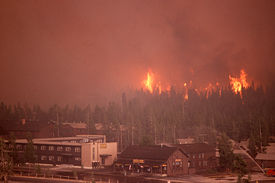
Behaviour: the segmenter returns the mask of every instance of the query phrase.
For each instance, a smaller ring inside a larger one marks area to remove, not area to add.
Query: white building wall
[[[91,167],[92,163],[92,144],[90,143],[84,143],[82,144],[81,145],[81,162],[82,166],[87,167]]]
[[[83,143],[82,146],[81,156],[82,164],[85,167],[90,167],[92,166],[92,162],[99,162],[101,166],[102,164],[102,159],[100,155],[110,155],[105,158],[105,163],[104,165],[108,166],[113,164],[114,160],[118,159],[117,158],[117,142],[110,142],[108,143]]]
[[[110,155],[112,156],[107,156],[105,160],[105,165],[107,165],[108,166],[113,164],[114,160],[118,159],[117,158],[117,142],[110,142],[108,143],[103,143],[99,144],[99,156],[102,155]],[[100,162],[102,165],[101,159],[100,157]]]

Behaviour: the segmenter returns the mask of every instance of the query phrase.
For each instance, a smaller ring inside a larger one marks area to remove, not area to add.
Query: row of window
[[[206,167],[207,165],[207,161],[199,161],[199,166],[202,167],[200,166]]]
[[[55,161],[55,156],[49,155],[51,156],[42,155],[41,158],[42,161],[47,161],[47,160],[51,161]],[[63,158],[61,157],[63,156],[57,156],[56,159],[58,162],[61,162]],[[81,161],[81,158],[79,157],[75,157],[74,160],[77,161]]]
[[[199,159],[203,159],[205,157],[204,154],[205,153],[199,153],[197,156]],[[188,156],[193,158],[194,160],[196,157],[196,154],[193,154],[191,157],[190,154],[188,154]]]
[[[64,150],[68,152],[71,152],[72,151],[72,147],[68,147],[58,146],[56,148],[57,151],[64,151]],[[75,147],[74,150],[76,152],[80,152],[81,150],[81,148],[79,147]],[[49,148],[48,146],[49,151],[54,151],[55,150],[54,146],[49,146]],[[46,150],[47,148],[47,146],[42,145],[40,148],[42,149],[40,150]]]
[[[95,142],[99,143],[103,143],[104,141],[104,139],[99,139],[95,140],[89,139],[83,139],[81,140],[75,140],[61,141],[60,142],[75,143],[89,143],[87,142],[93,143],[97,143]]]
[[[196,164],[200,167],[207,167],[207,161],[198,161],[198,164]],[[195,162],[190,162],[192,163],[188,165],[190,166],[191,165],[193,167],[195,167]]]
[[[71,152],[72,151],[72,147],[69,147],[57,146],[56,150],[58,151],[62,151],[64,150],[68,152]],[[17,150],[23,150],[23,145],[21,144],[17,144],[16,146]],[[41,145],[40,148],[40,150],[45,151],[43,150],[47,150],[47,146],[45,145]],[[54,146],[48,146],[48,150],[50,151],[54,151],[55,150]],[[74,150],[76,152],[81,152],[81,148],[79,147],[75,147]],[[37,150],[38,149],[37,145],[32,146],[34,147],[34,150]]]
[[[181,161],[176,161],[172,162],[173,167],[176,168],[182,168],[183,164],[183,162]]]

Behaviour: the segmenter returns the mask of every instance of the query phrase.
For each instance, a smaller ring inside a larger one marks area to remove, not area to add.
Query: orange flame
[[[184,100],[188,100],[189,96],[188,95],[188,89],[186,81],[184,84],[185,92],[184,96]]]
[[[144,85],[144,88],[150,92],[151,93],[157,92],[159,94],[166,92],[169,94],[171,89],[171,85],[169,83],[158,80],[158,75],[149,70],[146,75],[146,79],[142,81],[142,85]],[[240,77],[233,77],[229,74],[229,79],[231,88],[234,93],[237,94],[239,93],[242,98],[242,90],[243,88],[247,88],[249,87],[249,83],[247,81],[247,75],[243,69],[240,72]],[[214,82],[216,83],[210,83],[205,87],[200,88],[195,90],[199,96],[202,92],[206,94],[206,98],[214,92],[218,92],[218,93],[221,97],[221,88],[222,84],[218,82]],[[185,82],[181,84],[179,88],[183,91],[183,96],[185,100],[188,100],[189,96],[188,95],[188,90],[189,88],[193,88],[193,82],[190,80],[189,82]]]
[[[230,74],[229,76],[230,82],[231,88],[232,86],[232,91],[236,94],[240,93],[241,95],[242,91],[242,88],[248,88],[249,86],[248,82],[246,81],[246,77],[247,75],[243,69],[240,72],[240,78],[235,77],[237,78],[231,76]]]
[[[154,75],[152,72],[148,71],[147,75],[147,79],[143,82],[145,86],[150,92],[151,93],[153,93],[153,89]]]
[[[213,90],[215,90],[215,87],[211,84],[213,83],[209,83],[207,87],[205,87],[206,94],[206,98],[210,97],[208,96],[212,94]]]
[[[171,89],[171,88],[170,84],[164,84],[160,81],[158,79],[157,75],[150,70],[148,71],[146,76],[147,76],[145,80],[142,81],[142,86],[143,84],[145,88],[151,93],[158,92],[158,94],[161,94],[163,92],[167,92],[169,93]]]
[[[156,83],[156,88],[158,89],[158,93],[161,94],[162,90],[161,84],[160,81],[157,85]]]

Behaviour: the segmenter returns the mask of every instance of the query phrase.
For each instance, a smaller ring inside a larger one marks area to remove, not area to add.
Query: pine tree
[[[27,140],[26,148],[24,156],[25,157],[25,161],[30,163],[34,163],[35,161],[34,152],[34,148],[32,138],[30,133],[28,133],[26,138]]]
[[[221,169],[225,170],[232,169],[233,166],[234,156],[232,148],[232,146],[231,142],[230,142],[228,137],[227,137],[224,133],[218,141],[218,147],[220,156],[220,160],[219,162]]]
[[[13,172],[12,173],[13,167],[13,162],[11,158],[9,156],[7,152],[7,148],[5,143],[3,139],[1,137],[0,140],[0,179],[5,181],[3,182],[6,183],[8,182],[8,178]]]

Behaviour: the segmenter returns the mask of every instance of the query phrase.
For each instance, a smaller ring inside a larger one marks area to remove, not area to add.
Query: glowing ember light
[[[201,92],[197,89],[195,89],[195,91],[200,97]]]
[[[161,83],[159,82],[156,86],[156,87],[158,90],[159,94],[161,94],[162,90]]]
[[[154,77],[153,73],[149,71],[147,74],[147,79],[143,82],[145,86],[150,92],[151,93],[153,93],[153,87]]]
[[[233,90],[235,94],[242,93],[242,88],[246,88],[250,86],[249,85],[246,80],[246,77],[247,75],[243,69],[240,72],[240,78],[234,77],[233,77],[230,75],[229,74],[230,84],[232,88],[232,92]]]
[[[188,89],[186,81],[184,84],[185,90],[184,100],[188,100]]]
[[[207,87],[205,88],[206,94],[206,98],[208,98],[211,93],[212,95],[212,93],[215,89],[215,87],[211,84],[213,83],[209,83]]]
[[[170,92],[171,88],[171,86],[169,84],[166,88],[166,91],[169,92]]]
[[[249,85],[246,80],[246,77],[247,75],[244,70],[241,70],[240,73],[240,78],[243,88],[248,88],[249,86]]]
[[[184,97],[185,100],[188,100],[188,93],[186,93]]]

